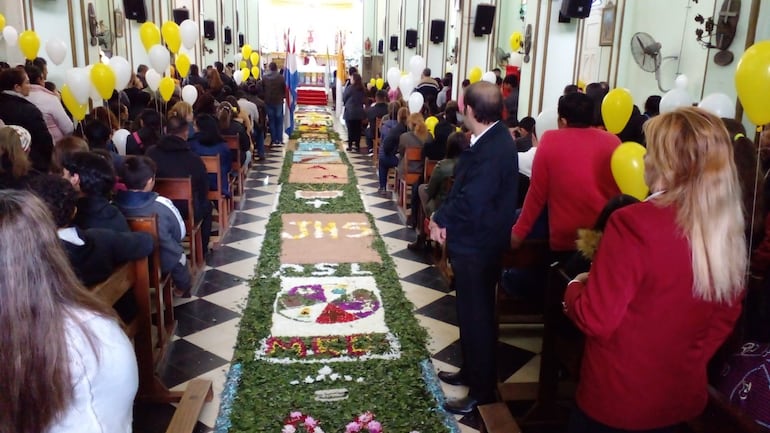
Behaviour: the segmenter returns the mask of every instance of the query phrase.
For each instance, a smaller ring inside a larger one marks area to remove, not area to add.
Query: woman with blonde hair
[[[419,161],[406,161],[405,154],[407,148],[423,148],[426,142],[432,141],[432,137],[428,131],[423,115],[419,113],[413,113],[408,116],[407,123],[408,131],[400,136],[399,140],[398,151],[402,162],[398,170],[401,173],[423,173],[423,168],[424,162],[422,157]]]
[[[29,133],[24,129],[16,125],[0,127],[0,189],[13,188],[23,188],[28,180],[28,176],[31,170],[31,165],[22,143],[21,135],[26,133],[27,139],[27,146],[29,146]],[[18,130],[22,130],[21,134]]]
[[[127,433],[131,431],[133,401],[138,385],[136,360],[131,343],[122,330],[112,310],[92,296],[81,284],[75,275],[61,245],[52,217],[44,203],[29,192],[0,190],[0,261],[3,267],[15,271],[0,273],[0,346],[8,362],[0,363],[0,428],[3,432],[28,433],[110,432]]]
[[[184,101],[179,101],[171,107],[167,114],[167,120],[173,117],[181,117],[185,119],[188,123],[188,136],[192,137],[195,133],[193,125],[194,119],[194,111],[192,105]]]
[[[570,433],[638,431],[674,432],[677,424],[701,414],[707,403],[707,363],[732,330],[740,311],[744,292],[747,257],[740,190],[730,137],[720,119],[698,108],[687,107],[657,116],[646,123],[647,153],[645,160],[645,179],[652,193],[644,202],[627,206],[614,212],[609,218],[589,274],[581,274],[568,284],[563,304],[565,312],[587,336],[576,398],[577,406],[570,421]]]

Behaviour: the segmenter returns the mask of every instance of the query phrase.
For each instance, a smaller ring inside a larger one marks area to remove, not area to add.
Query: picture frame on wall
[[[124,37],[124,26],[125,20],[124,15],[122,10],[117,7],[114,11],[115,35],[115,37],[120,38]]]
[[[599,42],[599,46],[612,46],[614,41],[614,35],[616,16],[616,5],[612,2],[608,2],[602,11],[601,24]]]

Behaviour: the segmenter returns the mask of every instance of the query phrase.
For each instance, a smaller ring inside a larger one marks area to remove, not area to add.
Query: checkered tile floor
[[[178,321],[177,338],[171,345],[162,377],[165,384],[175,389],[183,389],[188,381],[197,377],[212,379],[215,396],[213,401],[205,405],[194,432],[211,432],[219,409],[219,398],[231,360],[241,315],[249,290],[248,283],[258,259],[283,160],[283,147],[269,151],[265,162],[255,165],[248,176],[246,200],[242,210],[235,213],[233,225],[224,239],[223,246],[210,254],[203,280],[192,298],[175,306]],[[394,201],[377,194],[377,178],[369,156],[349,154],[367,209],[375,218],[377,227],[394,259],[404,292],[415,306],[415,317],[430,333],[428,345],[436,369],[454,371],[461,363],[455,307],[455,294],[432,265],[430,257],[407,249],[407,243],[415,239],[415,233],[401,222]],[[537,381],[541,338],[541,327],[502,328],[498,348],[498,372],[500,379],[512,382]],[[175,409],[170,405],[148,405],[135,409],[134,432],[163,433]],[[476,416],[458,417],[462,432],[478,432],[478,421]],[[447,397],[464,396],[467,389],[442,384]]]

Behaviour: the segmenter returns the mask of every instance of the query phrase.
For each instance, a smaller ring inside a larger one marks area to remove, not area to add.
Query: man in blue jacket
[[[439,372],[439,379],[454,385],[464,384],[469,387],[468,397],[446,401],[445,408],[454,414],[470,414],[478,405],[494,402],[497,379],[495,360],[497,329],[494,312],[495,298],[495,286],[501,271],[501,257],[510,237],[508,228],[514,221],[518,188],[518,167],[516,146],[506,126],[501,122],[503,106],[502,96],[496,85],[482,81],[469,86],[465,92],[465,105],[464,122],[472,133],[470,147],[461,154],[455,170],[453,187],[441,207],[432,215],[430,224],[431,238],[441,243],[446,242],[453,269],[463,365],[457,373]]]

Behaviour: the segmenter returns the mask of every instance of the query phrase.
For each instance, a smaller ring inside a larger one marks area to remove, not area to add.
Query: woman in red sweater
[[[746,263],[746,250],[740,192],[730,138],[720,119],[697,108],[684,108],[655,117],[645,125],[648,148],[645,179],[653,193],[645,202],[628,206],[613,213],[608,222],[589,274],[581,274],[568,285],[564,301],[565,312],[587,336],[576,400],[577,407],[570,422],[570,433],[633,431],[669,432],[680,422],[696,417],[704,408],[707,400],[707,362],[729,334],[740,311]]]

